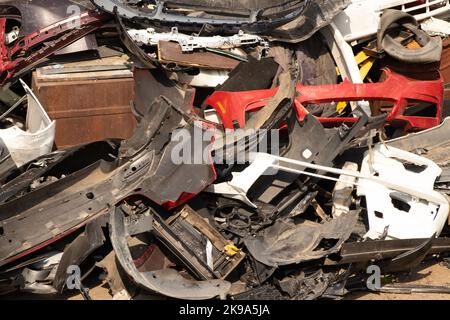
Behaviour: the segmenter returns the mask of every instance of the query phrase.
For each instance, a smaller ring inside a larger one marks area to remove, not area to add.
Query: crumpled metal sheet
[[[127,243],[127,239],[130,233],[126,226],[124,213],[120,209],[113,207],[110,211],[110,235],[112,244],[117,258],[121,265],[134,282],[145,288],[173,298],[195,300],[209,299],[218,296],[224,299],[231,287],[231,283],[220,279],[200,281],[191,280],[183,277],[176,270],[168,268],[155,271],[141,272],[137,269],[133,260]]]
[[[145,13],[135,8],[131,8],[128,4],[135,4],[139,1],[130,1],[126,3],[121,0],[92,0],[95,5],[109,13],[113,13],[114,9],[119,6],[119,13],[124,17],[140,21],[141,23],[148,24],[148,20],[154,20],[168,24],[180,24],[179,29],[188,30],[199,29],[206,24],[210,25],[210,30],[216,33],[223,29],[228,31],[240,29],[247,32],[266,36],[273,41],[281,41],[295,43],[303,41],[311,37],[315,32],[331,23],[334,17],[349,5],[350,0],[316,0],[276,1],[274,6],[273,1],[244,1],[228,1],[224,3],[220,1],[206,0],[200,2],[194,1],[173,1],[165,2],[164,5],[172,8],[180,8],[191,9],[191,15],[181,15],[167,14],[162,7],[152,13]]]
[[[296,2],[298,0],[233,0],[176,0],[169,0],[166,4],[174,4],[187,6],[190,5],[194,5],[200,7],[219,8],[237,10],[260,10],[263,8],[273,7],[282,5],[286,5],[290,3]]]
[[[330,222],[318,223],[302,219],[302,223],[295,224],[293,221],[279,220],[273,226],[266,229],[260,236],[252,238],[245,239],[245,244],[251,255],[258,261],[266,265],[275,267],[292,264],[318,259],[337,252],[345,241],[349,238],[358,220],[359,211],[350,211],[348,214],[333,218]],[[321,249],[321,240],[335,240],[336,242],[331,248],[325,249]]]
[[[27,168],[31,170],[37,163],[27,165],[23,174],[11,179],[0,191],[0,199],[7,200],[15,194],[17,197],[0,205],[0,225],[4,230],[4,236],[0,237],[0,266],[37,249],[39,245],[48,244],[84,225],[91,219],[106,212],[107,208],[126,197],[135,194],[141,194],[170,209],[187,201],[203,190],[217,178],[211,164],[195,164],[193,157],[181,165],[174,163],[171,158],[173,149],[182,145],[177,141],[171,141],[170,135],[177,129],[187,129],[190,133],[189,137],[194,137],[194,127],[192,119],[185,119],[182,113],[165,98],[162,97],[148,109],[135,134],[129,141],[122,144],[120,151],[120,159],[96,160],[86,163],[90,154],[72,158],[68,152],[59,163],[59,169],[69,170],[69,174],[32,192],[24,194],[18,192],[27,189],[30,183],[47,172],[39,173],[35,176]],[[191,139],[185,139],[184,144],[192,148]],[[47,161],[51,163],[51,158],[59,154],[49,154]],[[29,173],[36,179],[27,180]],[[204,142],[204,147],[209,146],[211,142]],[[36,224],[47,227],[35,228]],[[41,167],[45,168],[45,162],[42,162]],[[72,166],[77,168],[70,173]]]
[[[267,35],[271,41],[283,41],[293,43],[298,43],[308,39],[317,32],[317,31],[330,24],[335,16],[347,7],[352,2],[349,0],[317,0],[313,1],[308,1],[306,8],[302,15],[288,23],[271,31]]]
[[[305,40],[311,37],[315,32],[329,24],[335,16],[347,7],[352,2],[349,0],[304,0],[301,5],[306,5],[305,9],[299,17],[280,27],[272,29],[262,32],[274,41],[276,40],[297,43]],[[276,0],[227,0],[223,1],[219,0],[172,0],[168,3],[183,5],[188,5],[203,6],[209,8],[221,8],[238,11],[254,11],[261,10],[268,13],[275,14],[282,12],[282,9],[296,1]],[[252,29],[251,25],[249,30],[259,33],[257,27]]]
[[[27,95],[28,106],[26,122],[26,126],[27,130],[25,131],[16,126],[0,130],[0,138],[6,146],[16,166],[20,167],[28,162],[48,153],[52,151],[55,137],[55,129],[56,123],[50,119],[42,105],[29,87],[22,80],[21,82],[23,87]]]
[[[0,6],[9,6],[17,8],[20,12],[21,16],[21,24],[19,37],[28,35],[47,26],[59,21],[67,18],[74,14],[78,14],[78,12],[72,11],[79,7],[80,13],[87,11],[84,5],[80,0],[78,3],[68,0],[23,0],[19,1],[11,0],[0,0]],[[55,54],[64,54],[97,49],[97,43],[95,35],[89,35],[79,40],[59,51]]]

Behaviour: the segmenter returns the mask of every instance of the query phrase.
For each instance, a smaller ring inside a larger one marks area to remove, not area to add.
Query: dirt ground
[[[450,268],[435,262],[422,264],[417,270],[402,279],[401,283],[428,285],[445,286],[450,286]],[[359,292],[357,293],[352,293],[346,296],[344,300],[450,300],[450,294],[425,294],[421,293],[407,294],[396,294]],[[48,296],[24,294],[20,295],[16,294],[9,297],[10,299],[19,300],[32,299],[47,300],[51,299],[66,300],[83,300],[82,296],[76,292],[68,292],[63,296]],[[90,291],[90,295],[93,300],[113,300],[108,291],[108,286],[97,280],[88,284]]]
[[[420,268],[404,279],[403,283],[427,285],[450,286],[450,268],[436,263],[425,263]],[[379,293],[381,294],[364,292],[362,293],[352,293],[345,297],[345,300],[450,300],[450,294],[421,294],[417,293],[411,294],[393,294]],[[98,285],[90,289],[90,294],[93,300],[110,300],[111,297],[106,286]],[[80,300],[83,298],[79,295],[75,295],[67,298],[70,300]]]
[[[437,263],[427,263],[422,265],[416,270],[404,279],[401,283],[426,285],[445,286],[450,286],[450,268]],[[344,300],[450,300],[450,294],[434,294],[424,293],[402,294],[372,293],[363,292],[359,293],[353,293],[346,296]]]

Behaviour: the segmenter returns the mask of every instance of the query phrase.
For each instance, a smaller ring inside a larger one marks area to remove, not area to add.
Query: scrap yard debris
[[[92,281],[108,286],[111,299],[174,299],[290,300],[341,299],[356,291],[389,292],[450,292],[446,283],[436,286],[397,283],[399,278],[426,262],[447,263],[450,256],[450,57],[450,2],[425,0],[258,0],[219,1],[213,0],[26,0],[22,1],[0,0],[0,295],[4,298],[23,294],[61,296],[72,293],[89,299]],[[373,270],[379,272],[380,281],[369,282]]]

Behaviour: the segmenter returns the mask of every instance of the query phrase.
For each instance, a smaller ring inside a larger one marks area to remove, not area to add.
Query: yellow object
[[[367,55],[362,51],[355,56],[356,63],[358,64],[358,65],[360,69],[360,74],[362,79],[364,80],[367,76],[373,66],[375,62],[375,58],[371,57]],[[347,102],[339,102],[336,107],[336,111],[340,114],[341,113],[345,110],[347,106]],[[341,74],[340,73],[338,69],[337,70],[339,76]]]
[[[223,114],[226,114],[226,110],[220,101],[217,103],[217,104]]]
[[[226,253],[228,256],[232,256],[236,255],[239,251],[239,250],[233,243],[229,243],[231,244],[226,245],[224,249]]]

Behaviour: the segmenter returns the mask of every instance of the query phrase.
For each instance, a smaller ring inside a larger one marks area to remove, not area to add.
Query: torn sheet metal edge
[[[0,139],[2,139],[8,149],[15,164],[19,167],[34,159],[51,152],[54,143],[55,135],[55,121],[51,121],[45,110],[30,88],[20,79],[22,85],[26,92],[28,99],[28,106],[26,122],[27,132],[15,126],[6,129],[0,130]]]
[[[403,5],[410,3],[416,2],[416,0],[379,0],[375,1],[371,0],[353,0],[351,4],[344,11],[340,13],[334,18],[333,22],[342,34],[346,42],[351,42],[364,39],[376,34],[378,29],[381,14],[385,9],[394,8],[398,6],[402,6],[402,11],[407,12],[413,12],[419,9],[425,10],[425,13],[414,15],[417,21],[421,21],[428,18],[450,13],[450,0],[438,1],[429,1],[422,5],[411,6],[410,8],[407,8]],[[440,2],[446,3],[443,7],[431,10],[430,7],[439,3]]]
[[[9,82],[15,81],[21,75],[30,70],[41,61],[47,57],[64,48],[87,35],[96,30],[106,23],[111,17],[105,13],[99,14],[95,11],[89,11],[78,16],[74,16],[58,22],[39,30],[14,42],[11,47],[5,45],[6,18],[0,18],[0,35],[3,39],[0,43],[2,59],[0,62],[0,85],[2,86]],[[28,55],[17,55],[25,51]],[[32,51],[41,44],[42,48]],[[12,60],[10,59],[15,56],[18,56]]]
[[[106,213],[109,206],[122,199],[137,193],[145,196],[154,202],[168,209],[181,205],[199,193],[216,179],[213,165],[197,164],[193,158],[179,165],[171,161],[172,152],[175,147],[191,145],[190,139],[184,139],[182,143],[170,140],[170,134],[177,128],[190,128],[190,138],[194,136],[194,120],[164,97],[160,97],[148,109],[133,137],[122,143],[119,162],[113,155],[116,151],[112,150],[97,159],[95,158],[67,176],[25,194],[20,193],[33,181],[47,173],[46,165],[42,168],[43,160],[49,161],[51,170],[53,158],[60,156],[57,164],[62,165],[73,154],[73,150],[83,152],[84,147],[95,146],[96,143],[50,154],[39,159],[35,164],[43,169],[27,178],[31,165],[23,168],[23,173],[9,182],[13,185],[7,188],[6,196],[0,191],[0,198],[7,202],[0,205],[0,225],[4,230],[4,234],[0,238],[0,266],[15,260],[57,240],[80,228],[93,219]],[[40,221],[49,221],[44,228],[32,228]],[[66,193],[67,188],[79,191]],[[15,193],[19,196],[8,201]],[[103,141],[106,145],[110,146],[111,142]],[[204,145],[205,151],[211,142]],[[20,183],[24,178],[25,184]]]
[[[245,33],[241,30],[235,35],[226,37],[220,36],[212,36],[208,37],[202,36],[196,36],[179,33],[177,27],[172,27],[171,32],[156,32],[154,28],[140,29],[131,29],[127,31],[130,37],[136,42],[151,46],[157,46],[160,41],[166,41],[177,42],[180,46],[183,53],[192,52],[195,50],[203,48],[226,49],[231,49],[248,45],[261,45],[267,48],[269,47],[269,43],[261,37]]]
[[[296,89],[298,94],[295,98],[295,107],[301,121],[309,111],[304,107],[309,103],[326,103],[332,101],[349,101],[372,100],[393,101],[393,106],[386,119],[387,123],[393,124],[400,123],[404,125],[406,130],[431,128],[440,124],[443,96],[443,79],[423,81],[409,79],[388,69],[384,69],[386,73],[386,81],[375,83],[353,84],[348,81],[335,85],[304,86],[298,83]],[[277,93],[278,88],[273,89],[233,92],[216,91],[205,100],[205,104],[214,108],[218,114],[226,128],[233,129],[233,122],[237,121],[242,129],[246,123],[246,112],[258,109],[267,105],[267,101]],[[436,115],[431,117],[408,116],[404,114],[409,100],[418,100],[436,105]],[[324,126],[333,126],[344,123],[353,123],[359,120],[355,117],[335,118],[317,117]]]
[[[388,239],[430,238],[434,233],[438,236],[441,232],[447,220],[449,211],[449,204],[446,198],[434,189],[434,183],[442,171],[433,161],[417,155],[392,147],[387,147],[382,144],[377,146],[366,154],[362,163],[361,174],[372,176],[376,174],[380,179],[394,184],[408,186],[422,192],[422,197],[410,196],[402,192],[399,194],[394,192],[389,186],[365,179],[360,179],[358,189],[358,195],[366,197],[367,208],[369,220],[369,230],[365,236],[375,240],[386,233]],[[422,172],[415,172],[406,168],[400,160],[415,166],[425,168]],[[406,205],[403,211],[392,202],[396,200]],[[426,194],[441,201],[424,201]]]
[[[194,281],[184,278],[176,271],[172,269],[165,269],[157,271],[147,272],[140,272],[136,267],[133,261],[127,242],[128,231],[125,224],[125,217],[118,207],[112,207],[110,210],[110,219],[109,221],[111,242],[117,257],[121,265],[129,276],[139,285],[150,290],[164,295],[169,297],[181,299],[196,300],[212,299],[218,296],[224,300],[231,287],[231,283],[223,280]]]

